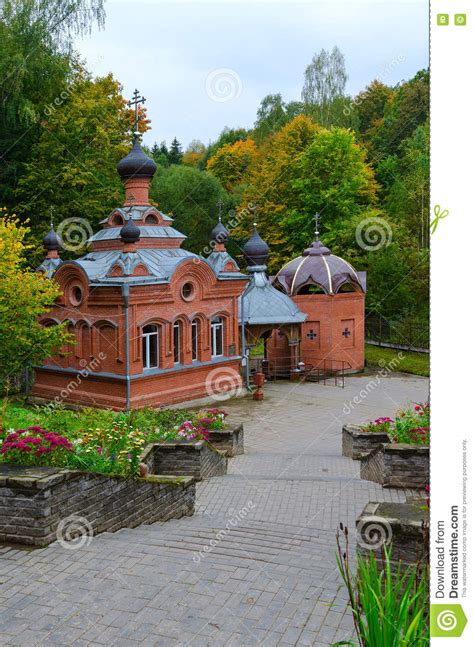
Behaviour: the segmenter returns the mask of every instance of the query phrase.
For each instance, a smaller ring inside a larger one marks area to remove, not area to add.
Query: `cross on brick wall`
[[[344,331],[343,330],[342,334],[346,339],[351,335],[351,333],[347,327],[346,327]]]
[[[317,337],[317,333],[313,330],[312,329],[307,333],[307,337],[312,341]]]

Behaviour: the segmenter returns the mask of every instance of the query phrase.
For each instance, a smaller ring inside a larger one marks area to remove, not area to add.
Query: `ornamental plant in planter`
[[[390,442],[386,444],[380,445],[364,456],[361,461],[361,478],[377,482],[386,487],[421,488],[429,481],[429,419],[430,413],[429,404],[416,404],[413,409],[408,409],[398,412],[394,421],[389,424],[388,434]]]

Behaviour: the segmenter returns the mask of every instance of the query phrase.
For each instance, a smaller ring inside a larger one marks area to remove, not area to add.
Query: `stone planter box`
[[[212,431],[214,430],[209,430],[209,443],[216,449],[220,451],[224,451],[227,457],[233,457],[244,453],[244,434],[243,425],[241,424],[232,429],[227,429]]]
[[[383,432],[368,432],[362,431],[360,425],[344,425],[342,429],[342,454],[347,457],[358,460],[381,444],[386,443],[390,443],[390,439],[387,433]]]
[[[425,501],[419,500],[405,503],[377,503],[371,502],[367,504],[356,522],[357,538],[357,552],[367,557],[372,549],[376,556],[382,558],[381,540],[385,538],[387,547],[392,546],[391,561],[394,565],[400,562],[407,564],[414,564],[426,562],[428,557],[428,548],[427,525],[429,518],[429,512]]]
[[[78,519],[79,534],[85,538],[101,532],[113,532],[118,530],[194,514],[195,494],[195,484],[193,479],[188,477],[174,478],[163,476],[150,476],[146,478],[112,477],[100,474],[43,467],[28,467],[9,465],[0,465],[0,542],[25,544],[35,546],[44,546],[65,536],[71,517]]]
[[[141,457],[141,461],[146,464],[151,474],[182,476],[189,476],[198,481],[216,476],[227,474],[227,459],[224,452],[218,451],[205,441],[182,442],[153,443],[147,446]]]
[[[360,471],[361,478],[379,483],[385,487],[398,487],[410,489],[424,488],[429,482],[429,446],[422,445],[397,444],[393,443],[380,446],[361,458]]]

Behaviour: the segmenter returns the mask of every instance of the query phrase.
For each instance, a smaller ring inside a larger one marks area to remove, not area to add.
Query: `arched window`
[[[199,338],[198,340],[199,332],[199,321],[196,319],[194,319],[191,324],[191,330],[192,352],[192,361],[197,361],[199,358]]]
[[[211,339],[212,357],[219,357],[223,356],[224,338],[224,326],[222,317],[217,317],[211,320]]]
[[[158,331],[158,326],[151,324],[153,325],[148,325],[143,328],[142,341],[143,369],[148,369],[157,368],[159,365],[159,357],[158,350],[159,346]]]
[[[173,325],[173,338],[174,360],[174,364],[178,364],[181,363],[181,323],[177,320]]]

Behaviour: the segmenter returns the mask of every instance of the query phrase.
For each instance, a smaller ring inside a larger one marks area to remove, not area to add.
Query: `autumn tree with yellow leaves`
[[[28,228],[20,224],[15,216],[8,216],[5,209],[0,209],[0,392],[8,391],[10,382],[23,368],[36,364],[41,363],[70,341],[69,336],[62,325],[45,327],[40,324],[38,318],[48,311],[60,293],[58,284],[48,279],[40,272],[36,272],[28,268],[25,261],[30,246],[24,243]]]

